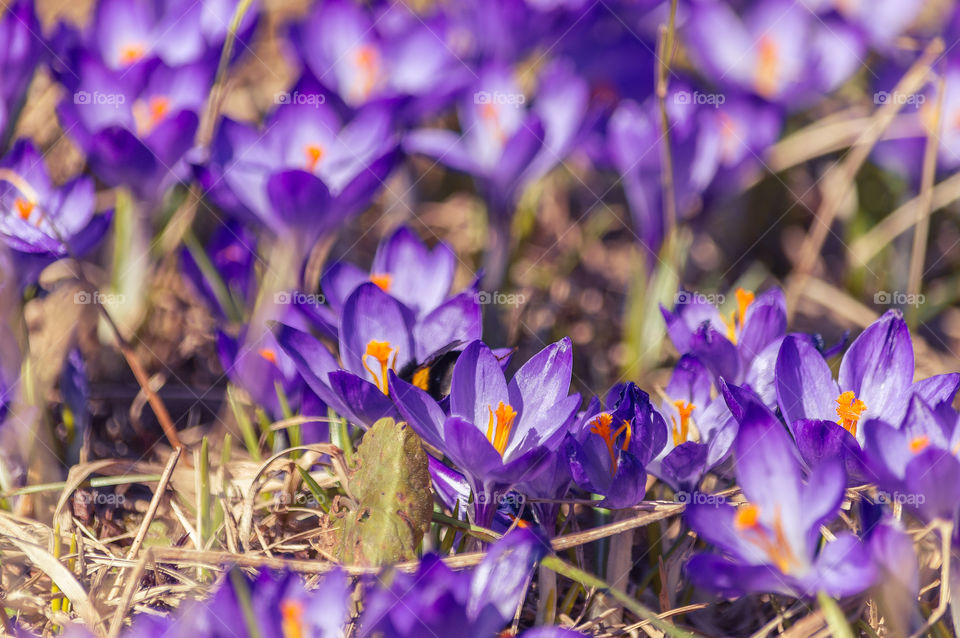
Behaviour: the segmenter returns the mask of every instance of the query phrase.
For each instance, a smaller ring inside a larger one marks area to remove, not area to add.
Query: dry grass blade
[[[102,636],[101,619],[89,598],[88,594],[72,572],[51,553],[24,535],[21,529],[4,518],[0,518],[0,533],[25,554],[34,566],[48,576],[70,602],[79,615],[91,630]]]
[[[885,130],[891,125],[902,105],[893,101],[878,109],[873,118],[873,124],[860,138],[845,158],[830,169],[823,179],[827,186],[811,227],[800,250],[800,256],[786,290],[786,298],[788,318],[792,318],[799,298],[808,282],[814,266],[829,232],[840,206],[854,184],[854,178]],[[910,68],[894,88],[894,93],[912,95],[921,88],[930,71],[930,67],[943,50],[943,41],[938,38],[930,43],[922,55]]]

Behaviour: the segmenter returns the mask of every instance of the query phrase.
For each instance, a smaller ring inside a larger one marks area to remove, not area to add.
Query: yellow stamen
[[[283,638],[304,638],[305,634],[303,623],[303,604],[299,601],[285,600],[281,602],[282,628]]]
[[[754,87],[757,93],[765,97],[772,97],[776,92],[779,84],[780,62],[779,47],[771,36],[763,36],[758,43],[759,48],[756,72],[754,80]]]
[[[675,417],[671,417],[673,422],[672,433],[674,446],[678,446],[688,440],[689,432],[690,418],[696,406],[685,401],[681,400],[677,400],[672,403],[678,411],[680,418],[679,428]]]
[[[739,331],[742,330],[746,313],[748,309],[755,299],[754,292],[741,288],[737,288],[735,295],[737,307],[732,313],[728,322],[721,314],[721,318],[727,326],[727,336],[730,341],[735,344],[737,343]]]
[[[392,275],[388,273],[371,273],[369,278],[371,282],[378,286],[382,290],[385,292],[389,292],[392,282]]]
[[[629,421],[624,420],[622,425],[615,431],[611,427],[613,419],[611,414],[603,412],[589,422],[591,432],[600,436],[606,444],[611,462],[611,475],[616,475],[618,456],[616,450],[616,440],[620,434],[626,431],[626,435],[622,444],[622,450],[628,449],[629,443],[631,436],[631,427]]]
[[[851,435],[856,436],[858,423],[861,415],[867,407],[862,400],[858,399],[853,391],[845,391],[836,400],[837,405],[836,412],[839,417],[838,424],[851,433]]]
[[[929,436],[925,435],[920,435],[910,440],[909,445],[910,450],[914,455],[919,453],[929,446],[930,442]]]
[[[760,509],[756,504],[747,503],[738,508],[734,516],[734,528],[747,540],[762,550],[773,563],[784,573],[788,573],[792,566],[798,563],[794,555],[784,532],[779,511],[775,513],[772,538],[769,530],[764,527],[759,521]]]
[[[122,65],[128,66],[142,59],[145,54],[145,47],[139,43],[133,43],[121,47],[119,59]]]
[[[415,371],[412,380],[413,385],[425,391],[429,389],[429,384],[430,368],[425,367]]]
[[[495,411],[492,406],[488,406],[489,413],[489,417],[487,433],[487,438],[502,457],[505,452],[514,421],[518,413],[511,406],[500,401]]]
[[[391,343],[372,340],[367,343],[365,354],[362,359],[364,368],[371,374],[374,382],[377,386],[385,395],[389,395],[388,378],[388,371],[396,368],[395,367],[398,351],[391,348]],[[373,357],[379,364],[380,368],[379,372],[374,371],[367,363],[367,357]]]
[[[308,144],[305,148],[305,153],[307,157],[306,168],[308,172],[313,173],[323,157],[325,152],[322,146],[315,144]]]
[[[258,350],[258,354],[264,359],[274,365],[277,365],[277,358],[276,353],[273,349],[267,348],[262,348]]]

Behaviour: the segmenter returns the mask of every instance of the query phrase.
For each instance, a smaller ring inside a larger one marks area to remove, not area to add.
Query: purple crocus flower
[[[758,399],[745,404],[735,445],[736,475],[747,502],[741,505],[696,503],[687,507],[686,518],[691,527],[705,540],[721,550],[722,554],[698,553],[687,565],[687,574],[696,585],[713,590],[729,598],[756,592],[773,592],[807,599],[822,591],[836,597],[860,593],[874,582],[876,572],[867,547],[850,532],[837,532],[835,539],[820,546],[820,527],[836,517],[843,499],[847,481],[841,461],[831,459],[813,469],[806,481],[793,443],[781,424]]]
[[[379,581],[368,589],[360,632],[360,637],[379,636],[386,638],[426,638],[432,636],[461,636],[465,638],[494,638],[512,618],[526,591],[534,566],[550,549],[549,543],[540,533],[526,526],[520,526],[492,545],[481,563],[471,572],[454,572],[436,555],[425,556],[414,574],[396,573],[388,586]],[[554,627],[542,627],[522,633],[521,638],[582,638],[581,633]]]
[[[428,375],[418,366],[429,361],[437,351],[450,347],[458,347],[479,338],[481,333],[481,311],[473,294],[463,293],[450,299],[419,320],[408,308],[371,281],[357,287],[344,302],[338,331],[341,365],[325,346],[307,333],[285,325],[279,335],[280,343],[309,387],[330,406],[357,425],[368,426],[381,417],[395,415],[389,382],[390,374],[410,372],[412,382],[420,388],[427,389]]]
[[[449,416],[428,393],[390,372],[390,392],[403,418],[430,444],[443,451],[465,474],[473,487],[476,511],[474,520],[479,524],[489,524],[495,510],[495,494],[520,482],[532,478],[548,464],[550,451],[558,448],[580,402],[579,394],[568,395],[572,369],[572,346],[568,338],[545,348],[522,366],[508,384],[498,359],[481,341],[474,341],[464,349],[454,366],[449,402]]]
[[[167,66],[158,59],[146,61],[130,70],[112,70],[94,55],[78,49],[71,58],[68,69],[57,73],[69,91],[57,108],[62,126],[86,153],[88,162],[98,177],[111,186],[127,186],[142,200],[155,201],[171,186],[189,175],[188,166],[183,156],[192,147],[201,112],[213,80],[215,65],[210,60],[177,67]]]
[[[15,121],[24,101],[26,92],[38,64],[43,60],[46,49],[43,45],[41,28],[34,10],[34,3],[30,0],[18,0],[4,6],[4,10],[0,18],[0,150],[5,149],[7,141],[12,134]]]
[[[397,145],[392,133],[392,117],[389,107],[374,105],[360,111],[345,125],[334,110],[326,104],[325,93],[311,77],[304,77],[265,122],[262,130],[225,118],[220,125],[212,145],[209,162],[198,168],[200,181],[212,201],[233,216],[261,223],[302,254],[322,235],[334,229],[347,218],[368,206],[394,166],[397,158]]]
[[[59,187],[53,185],[42,157],[29,140],[19,140],[8,155],[0,160],[0,238],[11,249],[20,274],[21,286],[33,283],[43,268],[58,259],[71,255],[80,256],[91,250],[101,239],[109,226],[112,213],[95,214],[94,181],[88,177],[78,177]]]
[[[681,354],[694,354],[714,376],[714,383],[720,378],[733,383],[746,383],[773,404],[773,364],[776,358],[780,340],[784,336],[786,327],[786,306],[782,291],[777,287],[755,296],[753,292],[738,288],[735,293],[736,307],[728,318],[721,315],[710,299],[700,294],[680,291],[676,298],[677,304],[673,312],[661,307],[671,341]]]
[[[258,259],[257,252],[258,240],[251,230],[239,222],[230,221],[216,229],[202,254],[195,255],[186,247],[181,250],[181,264],[184,274],[206,304],[222,318],[240,318],[236,314],[252,305],[256,281],[255,265]]]
[[[186,635],[210,638],[252,638],[256,636],[314,636],[318,638],[336,638],[342,635],[343,626],[348,619],[349,584],[341,571],[334,571],[324,575],[315,589],[308,591],[304,588],[300,576],[291,572],[273,573],[265,570],[252,580],[237,569],[230,571],[209,601],[188,601],[173,619],[159,619],[145,614],[136,618],[128,636]]]
[[[710,374],[704,365],[693,355],[684,355],[678,362],[664,391],[665,397],[658,409],[667,424],[669,433],[662,451],[647,464],[648,471],[667,483],[677,492],[691,493],[697,490],[700,481],[707,472],[727,458],[737,432],[737,423],[721,396],[711,397],[712,386]]]
[[[954,520],[960,507],[960,426],[960,415],[951,406],[949,400],[933,407],[916,392],[911,398],[902,422],[893,424],[875,418],[865,424],[864,452],[881,488],[883,501],[899,504],[916,513],[925,521],[929,522],[935,519]]]
[[[95,53],[111,70],[125,70],[142,62],[157,58],[173,67],[208,59],[217,59],[240,0],[104,0],[97,3],[90,25],[81,34],[63,23],[53,41],[67,56],[71,47],[81,47]],[[255,5],[247,11],[237,30],[239,42],[235,50],[244,48],[255,24],[258,11]]]
[[[391,5],[380,10],[376,16],[361,6],[347,0],[333,0],[316,4],[304,21],[292,27],[292,40],[306,65],[322,84],[341,98],[349,107],[358,108],[373,102],[389,102],[401,111],[401,119],[411,121],[436,111],[446,105],[473,76],[469,68],[455,53],[454,33],[442,15],[424,18],[415,14],[404,5]]]
[[[452,169],[470,174],[487,203],[491,221],[486,269],[487,280],[495,284],[503,279],[507,259],[509,219],[524,188],[564,160],[576,141],[584,120],[589,98],[587,85],[564,64],[557,61],[542,72],[537,93],[532,105],[527,107],[527,98],[507,66],[489,65],[480,70],[478,81],[465,95],[458,110],[462,134],[447,130],[423,129],[410,132],[402,142],[407,152],[428,155]]]
[[[490,206],[492,215],[502,218],[511,216],[517,198],[527,184],[543,175],[564,159],[575,139],[585,113],[588,99],[587,86],[564,65],[556,64],[544,71],[533,105],[527,108],[527,99],[509,68],[495,65],[482,69],[477,82],[462,102],[458,111],[462,134],[432,129],[413,131],[403,142],[409,152],[426,154],[454,169],[468,173],[475,177]]]
[[[667,442],[667,429],[662,416],[654,410],[647,394],[633,383],[617,385],[608,393],[606,400],[609,410],[583,415],[578,425],[565,439],[566,454],[569,460],[572,477],[579,486],[595,494],[604,495],[601,506],[619,509],[631,506],[643,500],[646,489],[646,464],[659,454]]]
[[[449,244],[440,241],[432,250],[408,227],[401,226],[379,244],[368,272],[348,262],[335,262],[323,274],[320,283],[327,306],[304,304],[302,308],[325,334],[337,337],[336,325],[348,297],[361,283],[372,282],[413,312],[417,319],[422,319],[449,299],[448,294],[453,283],[457,259]]]
[[[923,0],[802,0],[810,10],[822,15],[835,11],[845,20],[863,32],[872,46],[879,48],[887,47],[912,24],[924,6]]]
[[[865,55],[864,42],[855,28],[830,16],[818,17],[800,3],[789,0],[762,0],[750,4],[746,11],[738,12],[727,2],[720,0],[709,0],[694,4],[683,33],[690,44],[690,51],[701,70],[717,84],[751,92],[761,97],[796,109],[840,85],[860,66]],[[716,37],[720,31],[725,37]]]
[[[912,395],[917,395],[933,405],[952,400],[960,385],[960,374],[945,374],[914,382],[914,355],[908,328],[899,311],[891,310],[874,322],[854,341],[841,360],[838,381],[834,380],[828,364],[808,340],[792,335],[783,340],[776,362],[776,391],[778,404],[786,422],[803,449],[805,429],[796,427],[798,422],[813,420],[832,422],[844,430],[859,444],[863,444],[865,434],[859,423],[873,418],[895,425],[901,423]],[[847,440],[838,430],[834,436]],[[822,432],[823,427],[806,425]]]

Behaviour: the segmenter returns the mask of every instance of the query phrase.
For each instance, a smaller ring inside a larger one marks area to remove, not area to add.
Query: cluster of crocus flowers
[[[0,240],[12,250],[21,283],[24,287],[34,282],[43,268],[58,259],[69,256],[82,256],[96,246],[108,229],[111,217],[110,211],[96,214],[93,179],[83,176],[77,177],[61,186],[54,185],[47,171],[43,158],[29,140],[19,140],[8,155],[0,159]]]

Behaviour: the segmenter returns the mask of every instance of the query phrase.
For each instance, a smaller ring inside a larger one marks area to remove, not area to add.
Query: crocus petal
[[[826,362],[817,350],[806,340],[789,334],[783,341],[776,363],[776,386],[778,403],[788,426],[801,419],[820,419],[831,420],[836,417],[835,402],[840,393]]]
[[[960,373],[939,374],[916,382],[911,386],[911,393],[917,395],[931,406],[935,407],[942,403],[951,403],[960,388]]]
[[[720,556],[709,554],[697,554],[690,559],[686,566],[685,571],[693,584],[704,589],[711,590],[722,596],[730,599],[737,598],[752,592],[768,592],[794,595],[793,579],[786,577],[775,568],[767,565],[747,565],[733,562]]]
[[[810,474],[808,482],[803,488],[799,509],[802,514],[798,530],[803,530],[807,532],[804,545],[794,544],[795,549],[800,547],[813,548],[820,535],[819,527],[835,518],[843,500],[847,483],[847,477],[842,459],[838,458],[830,458],[817,465]],[[788,537],[793,530],[788,530]]]
[[[774,288],[760,295],[748,308],[743,319],[743,324],[738,343],[738,348],[745,361],[749,361],[760,354],[763,349],[771,343],[784,335],[787,323],[786,314],[786,302],[782,291],[778,288]]]
[[[338,394],[345,405],[349,407],[357,425],[369,427],[381,418],[399,416],[392,400],[372,383],[347,371],[338,370],[330,373],[328,377],[332,390]]]
[[[416,346],[416,356],[418,361],[425,361],[435,352],[452,344],[464,344],[480,339],[482,331],[482,311],[474,295],[464,292],[444,302],[435,308],[425,317],[415,325],[413,333]]]
[[[865,465],[860,446],[854,437],[836,422],[812,419],[804,419],[794,423],[794,436],[801,456],[808,467],[815,467],[826,460],[834,458],[841,459],[850,478],[857,482],[870,482],[876,479]]]
[[[487,554],[471,575],[470,594],[467,610],[468,616],[475,618],[479,615],[484,607],[493,606],[498,611],[503,623],[512,618],[526,591],[529,577],[536,563],[551,550],[549,541],[540,533],[534,529],[526,527],[519,527],[506,535],[489,548]]]
[[[850,532],[837,533],[836,540],[826,543],[815,561],[815,575],[806,581],[805,595],[811,597],[821,590],[835,598],[857,594],[868,588],[875,582],[877,571],[870,558],[869,549]]]
[[[917,512],[928,522],[936,518],[952,521],[957,511],[957,503],[960,498],[960,461],[951,452],[928,447],[917,454],[906,465],[902,494],[895,494],[895,499],[910,509]]]
[[[503,460],[493,445],[480,430],[477,426],[470,422],[455,416],[451,416],[444,422],[444,449],[452,460],[469,474],[482,479],[493,476],[504,467]]]
[[[911,384],[914,372],[914,355],[908,328],[900,313],[890,310],[868,327],[853,343],[842,358],[838,378],[841,390],[851,390],[864,401],[870,414],[892,421],[888,414],[887,408],[902,400]]]
[[[475,424],[477,428],[485,426],[490,418],[490,410],[496,410],[500,402],[506,404],[510,402],[506,380],[497,359],[486,345],[479,341],[474,341],[465,348],[455,364],[451,383],[450,404],[451,415],[459,416]]]
[[[540,422],[540,418],[554,405],[567,397],[569,393],[573,356],[571,340],[567,337],[542,350],[527,361],[517,372],[508,385],[508,390],[511,404],[521,415],[517,427],[526,429]]]
[[[427,393],[413,385],[402,380],[391,371],[389,378],[389,384],[390,392],[402,417],[430,444],[440,449],[444,448],[443,439],[445,415],[435,400]]]

